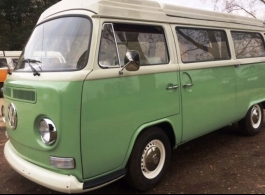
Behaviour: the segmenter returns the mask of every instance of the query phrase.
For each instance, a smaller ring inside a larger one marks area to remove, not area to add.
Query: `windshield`
[[[16,67],[15,66],[15,71],[24,71],[28,72],[32,70],[30,66],[34,66],[37,71],[69,71],[74,70],[81,69],[85,67],[88,60],[88,48],[90,43],[91,29],[92,29],[90,20],[86,18],[78,17],[65,17],[46,22],[36,27],[23,52],[20,58]],[[35,60],[40,62],[38,63],[33,63],[31,62]],[[28,64],[30,59],[31,64]]]

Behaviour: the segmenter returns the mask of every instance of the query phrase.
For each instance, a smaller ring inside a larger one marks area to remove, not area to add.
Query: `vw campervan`
[[[4,86],[5,112],[9,140],[5,146],[5,156],[12,167],[23,176],[43,186],[65,193],[79,193],[96,189],[124,177],[134,188],[145,191],[159,183],[170,163],[171,150],[186,142],[238,121],[240,125],[239,130],[246,135],[255,135],[262,130],[263,110],[265,103],[265,51],[264,36],[265,32],[262,21],[239,16],[187,8],[145,0],[63,0],[47,10],[42,14],[26,46],[12,75],[8,76]],[[60,63],[49,60],[49,52],[56,52],[58,58],[62,59]],[[41,54],[41,59],[36,53]]]

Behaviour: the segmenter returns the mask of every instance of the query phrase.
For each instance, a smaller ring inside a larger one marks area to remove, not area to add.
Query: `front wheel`
[[[251,136],[258,134],[261,130],[262,128],[264,115],[263,111],[263,107],[262,104],[256,104],[250,108],[247,114],[244,119],[242,119],[239,123],[240,131],[246,135]]]
[[[157,127],[152,127],[140,135],[137,140],[133,149],[130,159],[128,163],[128,172],[126,178],[129,184],[133,187],[141,191],[145,191],[149,190],[157,184],[158,184],[165,172],[169,165],[171,156],[171,145],[168,137],[166,133],[161,129]]]

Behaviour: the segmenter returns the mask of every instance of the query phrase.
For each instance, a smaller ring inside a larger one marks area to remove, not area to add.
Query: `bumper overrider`
[[[9,140],[5,145],[4,151],[5,157],[12,168],[20,174],[26,178],[38,184],[56,191],[64,193],[81,193],[95,190],[105,186],[122,178],[126,174],[126,170],[119,171],[106,177],[104,177],[87,182],[81,183],[73,176],[64,175],[53,172],[40,167],[33,164],[25,160],[18,155],[15,149]]]

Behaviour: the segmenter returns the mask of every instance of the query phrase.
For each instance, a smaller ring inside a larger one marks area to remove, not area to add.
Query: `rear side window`
[[[233,39],[236,56],[239,59],[246,58],[261,57],[265,57],[265,52],[264,41],[261,35],[262,34],[257,33],[241,32],[232,32],[232,37]]]
[[[169,60],[167,46],[163,28],[156,26],[149,26],[129,24],[114,24],[110,23],[104,25],[103,28],[100,47],[99,56],[99,64],[104,67],[120,67],[125,65],[125,56],[127,51],[135,50],[139,52],[140,56],[140,62],[142,66],[147,65],[151,65],[168,64]]]
[[[191,28],[176,28],[179,44],[181,55],[182,62],[186,63],[197,62],[209,61],[222,60],[227,60],[231,59],[228,43],[227,36],[225,31],[219,30],[199,29]]]
[[[4,58],[0,58],[0,68],[6,67],[7,65],[7,60]]]

